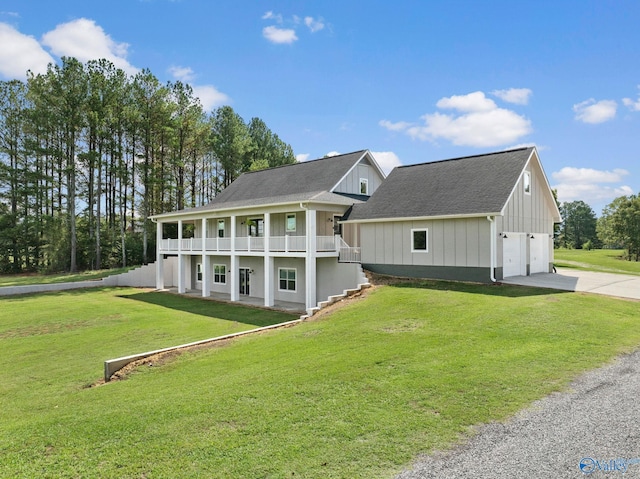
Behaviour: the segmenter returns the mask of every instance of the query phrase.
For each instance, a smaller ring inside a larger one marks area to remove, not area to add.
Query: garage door
[[[524,234],[510,233],[505,233],[505,237],[503,239],[503,277],[517,276],[526,275],[525,249]]]
[[[548,272],[549,254],[548,247],[549,249],[549,237],[545,234],[534,234],[532,238],[530,238],[530,272],[531,274],[543,272]]]

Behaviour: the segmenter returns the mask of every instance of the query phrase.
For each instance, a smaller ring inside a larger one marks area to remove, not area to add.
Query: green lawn
[[[103,359],[220,334],[221,330],[263,324],[266,311],[218,313],[219,305],[201,300],[123,289],[64,293],[0,299],[0,398],[0,477],[165,478],[391,478],[420,454],[446,447],[462,439],[472,425],[508,417],[538,398],[565,387],[576,375],[640,345],[640,315],[638,303],[600,296],[517,287],[426,282],[380,287],[332,314],[292,327],[235,340],[224,346],[188,353],[158,367],[143,367],[125,380],[93,388],[84,387],[101,377]]]
[[[40,284],[46,284],[83,281],[99,279],[108,276],[123,273],[133,268],[128,267],[126,268],[121,268],[104,270],[88,271],[76,273],[35,274],[0,275],[0,287],[9,286],[16,286]]]
[[[584,270],[640,275],[640,262],[623,260],[624,250],[619,250],[599,249],[593,250],[569,249],[561,248],[554,250],[555,264],[556,266],[572,268]]]

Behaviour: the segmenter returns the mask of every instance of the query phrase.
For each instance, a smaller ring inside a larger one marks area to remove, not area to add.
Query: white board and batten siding
[[[362,263],[368,264],[479,267],[490,267],[490,224],[485,217],[459,219],[439,220],[400,221],[361,224]],[[427,229],[428,252],[412,252],[412,237],[410,232],[414,229]]]
[[[336,193],[361,194],[360,189],[360,180],[363,179],[367,180],[368,186],[368,195],[372,195],[375,190],[379,187],[383,179],[378,173],[378,172],[365,158],[351,171],[350,171],[334,190]]]
[[[524,170],[530,173],[531,183],[531,194],[525,193],[523,177],[520,178],[511,197],[504,208],[504,215],[496,218],[496,225],[497,231],[503,234],[502,240],[497,242],[497,251],[498,265],[503,267],[503,277],[517,276],[549,271],[549,265],[553,260],[553,205],[548,203],[553,200],[547,193],[546,180],[538,162],[532,160]]]

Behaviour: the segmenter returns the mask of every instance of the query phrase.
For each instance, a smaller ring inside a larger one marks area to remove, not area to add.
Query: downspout
[[[490,275],[490,279],[493,283],[497,282],[494,272],[495,270],[496,244],[496,230],[495,217],[487,216],[487,219],[490,223]]]

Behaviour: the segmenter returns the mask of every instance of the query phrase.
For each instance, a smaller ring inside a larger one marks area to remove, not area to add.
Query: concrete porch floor
[[[305,304],[290,302],[276,300],[273,307],[269,308],[265,307],[263,298],[240,295],[238,302],[231,302],[229,294],[213,292],[207,297],[203,297],[201,291],[197,290],[189,290],[184,294],[187,296],[210,300],[250,306],[285,311],[294,313],[305,314]],[[178,294],[178,288],[167,288],[161,291],[166,291],[174,294]]]

